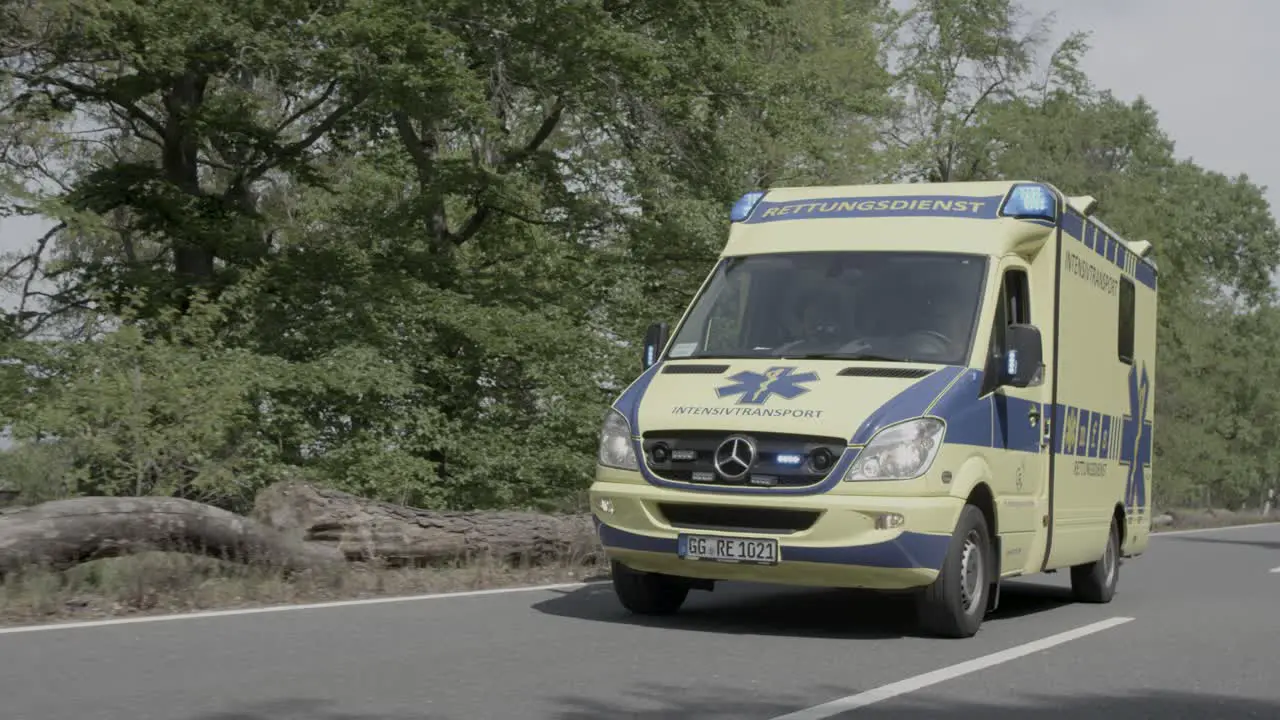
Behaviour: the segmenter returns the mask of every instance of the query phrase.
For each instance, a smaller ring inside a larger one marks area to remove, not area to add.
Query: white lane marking
[[[1270,573],[1275,573],[1280,574],[1280,567],[1277,567],[1270,570]]]
[[[383,597],[301,604],[292,604],[159,615],[148,615],[87,621],[6,627],[0,627],[0,635],[46,631],[103,627],[117,625],[236,616],[315,609],[323,609],[423,601],[442,599],[523,593],[527,592],[576,589],[602,583],[607,581],[589,581],[585,582],[512,587],[460,592]]]
[[[823,720],[859,708],[867,706],[994,666],[1132,621],[1133,617],[1115,617],[1108,619],[940,669],[774,718],[771,720]]]
[[[0,627],[0,635],[55,630],[91,628],[124,624],[145,623],[232,616],[314,609],[324,609],[454,598],[522,593],[540,591],[576,589],[606,582],[606,580],[588,582],[531,586],[522,586],[473,591],[332,601],[320,603],[279,605],[259,607],[160,615],[147,615],[89,621],[57,623],[8,627]],[[1280,526],[1280,522],[1162,532],[1152,532],[1150,538],[1156,538],[1167,535],[1178,535]]]

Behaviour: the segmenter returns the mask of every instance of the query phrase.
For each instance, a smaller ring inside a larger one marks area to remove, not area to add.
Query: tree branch
[[[559,97],[553,104],[551,110],[525,145],[513,152],[504,155],[495,169],[499,175],[504,173],[536,153],[552,135],[561,121],[566,105],[563,97]],[[477,209],[463,224],[460,230],[449,237],[455,245],[462,245],[475,235],[491,215],[493,208],[479,199],[488,186],[485,182],[477,194]]]
[[[524,147],[514,153],[505,155],[500,164],[500,169],[507,169],[519,163],[538,151],[555,130],[561,121],[566,106],[562,96],[555,101],[550,112],[543,121],[537,130]]]
[[[129,116],[145,124],[159,136],[165,136],[165,126],[127,97],[110,90],[104,90],[65,79],[47,76],[42,74],[17,71],[9,71],[10,75],[32,86],[50,85],[57,87],[79,96],[113,104],[126,111]]]
[[[395,112],[393,118],[397,132],[414,165],[418,180],[420,194],[432,193],[432,202],[428,212],[433,238],[438,242],[447,242],[451,238],[444,206],[435,187],[434,165],[435,161],[433,155],[439,147],[435,131],[424,122],[421,134],[414,129],[412,120],[406,112]]]
[[[301,107],[287,117],[274,128],[277,133],[282,132],[287,128],[309,113],[313,112],[323,105],[333,94],[338,87],[339,81],[335,78],[326,87],[319,97]]]
[[[65,222],[59,222],[39,239],[37,246],[30,255],[32,265],[23,284],[19,302],[18,313],[20,318],[25,312],[28,299],[31,295],[31,287],[41,267],[41,259],[48,245],[57,234],[67,227]]]
[[[227,192],[229,197],[255,182],[285,161],[298,157],[332,130],[344,118],[352,112],[370,96],[370,90],[363,88],[355,93],[352,98],[340,105],[322,120],[314,125],[308,133],[299,140],[281,147],[269,157],[245,172],[237,181],[232,183]]]
[[[425,146],[425,132],[421,137],[414,128],[410,117],[404,112],[394,112],[393,119],[399,137],[414,164],[421,184],[428,180],[433,162]]]

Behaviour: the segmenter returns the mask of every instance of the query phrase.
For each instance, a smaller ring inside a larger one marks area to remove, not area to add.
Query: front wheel
[[[1072,592],[1077,601],[1091,603],[1109,603],[1114,596],[1118,580],[1121,530],[1118,519],[1113,518],[1103,556],[1098,560],[1091,563],[1071,567],[1071,576]]]
[[[622,605],[631,612],[643,615],[669,615],[678,611],[686,599],[691,588],[691,584],[677,577],[636,571],[615,560],[611,564],[611,574],[614,591]]]
[[[920,623],[925,631],[939,636],[957,638],[971,637],[976,634],[987,612],[988,602],[987,594],[992,580],[990,565],[992,555],[989,531],[984,515],[976,506],[966,505],[961,512],[953,538],[942,568],[935,582],[923,591],[920,608]]]

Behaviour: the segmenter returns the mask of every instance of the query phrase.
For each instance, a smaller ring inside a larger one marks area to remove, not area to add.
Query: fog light
[[[614,505],[610,499],[601,497],[597,502],[597,506],[601,512],[607,515],[612,515],[614,512]]]
[[[905,520],[902,515],[895,513],[883,513],[876,516],[875,527],[882,530],[889,529],[897,529],[904,525]]]

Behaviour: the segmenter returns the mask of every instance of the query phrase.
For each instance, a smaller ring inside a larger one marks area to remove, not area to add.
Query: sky
[[[1089,31],[1091,48],[1081,65],[1094,83],[1129,101],[1141,95],[1155,108],[1163,128],[1175,143],[1175,153],[1210,170],[1232,176],[1244,174],[1266,190],[1273,214],[1280,213],[1280,134],[1275,129],[1280,116],[1280,94],[1272,90],[1280,64],[1280,50],[1275,29],[1280,22],[1280,3],[1275,0],[1219,0],[1214,3],[1178,0],[1027,0],[1023,6],[1033,13],[1055,12],[1057,39],[1074,30]]]
[[[1095,84],[1130,102],[1141,94],[1158,112],[1161,124],[1176,144],[1176,155],[1195,160],[1200,166],[1232,176],[1243,174],[1265,188],[1274,213],[1280,212],[1280,132],[1276,132],[1276,120],[1280,118],[1280,93],[1270,90],[1273,68],[1280,68],[1280,52],[1274,39],[1280,20],[1280,3],[1275,0],[1220,0],[1214,3],[1175,0],[1024,0],[1023,7],[1035,15],[1055,13],[1054,39],[1059,41],[1071,30],[1089,31],[1091,48],[1082,65]],[[29,248],[48,225],[47,221],[0,219],[0,254]],[[14,300],[6,294],[0,302],[11,308]]]

